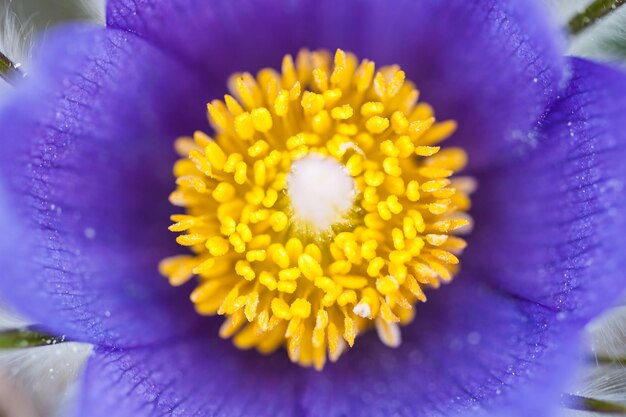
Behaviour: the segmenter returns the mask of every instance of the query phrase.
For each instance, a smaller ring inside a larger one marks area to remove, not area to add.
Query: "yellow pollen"
[[[219,336],[232,338],[236,347],[270,353],[283,346],[293,362],[321,370],[328,359],[335,361],[367,328],[375,328],[382,342],[394,348],[400,344],[400,326],[411,322],[417,302],[426,302],[425,290],[450,281],[459,268],[459,255],[467,243],[457,235],[470,227],[468,194],[474,188],[472,179],[453,176],[466,165],[467,156],[461,148],[441,148],[439,144],[456,130],[455,121],[436,121],[431,107],[418,101],[419,92],[396,65],[377,69],[373,63],[340,50],[333,57],[327,51],[301,51],[295,60],[289,55],[283,59],[281,72],[264,68],[255,77],[248,73],[234,74],[228,82],[232,94],[208,104],[208,116],[215,133],[213,138],[201,132],[177,140],[176,149],[182,158],[174,165],[176,188],[170,197],[171,203],[184,209],[184,214],[173,215],[170,230],[180,234],[176,240],[191,252],[162,260],[159,271],[176,287],[196,278],[197,285],[190,297],[200,315],[225,315]],[[296,162],[308,156],[333,161],[353,182],[350,209],[341,211],[342,217],[321,232],[300,225],[294,211],[289,179]]]

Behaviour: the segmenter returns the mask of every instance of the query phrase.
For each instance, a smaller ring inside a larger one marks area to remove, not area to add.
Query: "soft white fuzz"
[[[15,395],[4,396],[3,401],[12,400],[6,406],[13,410],[21,410],[20,414],[9,414],[9,417],[25,417],[30,415],[51,417],[62,414],[66,404],[72,397],[74,393],[73,388],[86,360],[92,351],[92,347],[86,344],[74,343],[63,343],[49,346],[0,351],[0,389],[11,389]],[[26,325],[25,321],[8,313],[0,307],[0,329],[20,328]]]
[[[34,19],[20,6],[19,1],[5,0],[0,0],[0,51],[20,66],[24,72],[28,72],[33,42],[36,32],[46,30],[46,26],[34,28]],[[67,20],[74,20],[78,18],[103,25],[105,24],[105,6],[106,0],[73,0],[69,1],[59,0],[59,5],[64,6],[58,10],[66,10]],[[9,90],[5,82],[0,79],[0,94]],[[43,10],[54,6],[42,3]]]
[[[544,0],[553,14],[560,24],[565,25],[572,17],[581,12],[585,10],[585,8],[594,0]]]
[[[585,397],[601,399],[626,405],[626,369],[624,359],[626,355],[626,306],[621,306],[608,311],[588,325],[586,331],[586,336],[589,343],[588,356],[589,360],[580,367],[579,377],[574,385],[570,387],[569,392]],[[563,410],[557,417],[583,417],[600,416],[604,414],[591,413],[568,410]],[[608,358],[613,359],[612,363],[604,360]]]
[[[356,193],[354,181],[344,166],[332,158],[319,155],[309,155],[293,163],[287,178],[287,190],[296,219],[322,233],[334,224],[343,222],[345,217],[352,208]]]
[[[595,354],[602,356],[626,358],[626,305],[611,309],[596,319],[589,324],[587,330],[591,337],[592,348]]]
[[[0,51],[14,62],[18,64],[23,71],[27,72],[31,49],[32,29],[29,24],[20,24],[16,15],[8,8],[4,10],[0,7]],[[12,87],[2,79],[0,79],[0,102],[8,91],[12,91]],[[2,5],[2,0],[0,0],[0,6]]]
[[[22,66],[26,66],[29,61],[31,48],[31,41],[33,33],[32,28],[28,22],[20,22],[17,16],[9,9],[0,12],[0,50],[8,57],[16,63]]]
[[[597,60],[609,60],[613,64],[618,63],[624,60],[624,53],[620,45],[624,45],[626,41],[626,6],[622,6],[605,17],[577,36],[573,37],[569,49],[568,54],[574,55]]]
[[[596,22],[587,29],[576,35],[567,38],[568,46],[567,55],[579,56],[596,60],[609,60],[613,64],[620,63],[614,61],[624,61],[624,50],[618,45],[624,45],[626,41],[626,7],[619,7],[618,9]],[[570,19],[579,13],[583,12],[594,0],[544,0],[558,23],[565,28]]]
[[[34,348],[27,348],[4,352],[0,356],[0,377],[10,381],[21,394],[30,402],[32,407],[42,416],[62,415],[67,403],[73,398],[74,390],[74,385],[78,378],[85,362],[92,351],[91,345],[75,343],[62,343],[56,345]]]
[[[83,11],[88,20],[98,24],[105,25],[105,18],[106,0],[78,0],[78,5]]]

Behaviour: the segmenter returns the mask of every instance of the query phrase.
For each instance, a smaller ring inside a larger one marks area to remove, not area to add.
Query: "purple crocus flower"
[[[586,60],[564,58],[561,35],[536,0],[435,1],[233,0],[108,0],[106,28],[77,25],[56,28],[41,45],[35,69],[0,106],[0,291],[5,299],[48,331],[96,346],[81,381],[75,413],[81,416],[384,416],[550,415],[580,359],[580,330],[593,317],[614,303],[624,287],[624,194],[626,134],[619,124],[626,113],[626,74]],[[223,94],[229,74],[277,65],[284,54],[303,48],[345,49],[381,64],[399,64],[440,116],[457,120],[459,129],[449,142],[466,150],[470,162],[468,170],[480,183],[471,212],[476,224],[459,275],[452,284],[428,293],[429,301],[416,307],[415,321],[403,329],[403,344],[391,350],[366,332],[351,351],[319,372],[292,364],[282,352],[267,356],[241,351],[217,336],[219,320],[203,318],[193,310],[187,285],[174,290],[157,272],[160,260],[180,251],[168,230],[174,138],[206,127],[205,103]]]

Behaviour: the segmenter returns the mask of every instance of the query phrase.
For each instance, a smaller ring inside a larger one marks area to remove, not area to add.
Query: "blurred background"
[[[17,347],[3,342],[0,337],[0,417],[53,417],[62,415],[71,399],[84,362],[91,352],[90,346],[73,343],[60,343],[37,347]],[[581,371],[579,379],[568,393],[579,397],[564,396],[564,405],[560,417],[585,417],[607,415],[626,415],[626,310],[625,306],[611,311],[588,326],[586,341],[588,348],[588,365]],[[104,0],[0,0],[0,50],[28,72],[31,46],[38,37],[45,36],[45,31],[55,25],[70,21],[85,21],[104,25]],[[626,5],[569,39],[569,54],[610,61],[626,67]],[[593,1],[589,0],[544,0],[565,29],[572,17],[583,11]],[[21,328],[28,325],[26,321],[10,313],[0,302],[0,332],[10,329]],[[578,411],[572,409],[571,399],[581,397],[598,399],[597,403],[587,405],[595,411]],[[0,96],[10,88],[0,80]]]

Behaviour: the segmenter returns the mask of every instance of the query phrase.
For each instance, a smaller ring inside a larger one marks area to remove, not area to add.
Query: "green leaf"
[[[8,330],[0,331],[0,349],[11,349],[31,347],[44,346],[61,343],[66,340],[62,337],[51,336],[28,329],[10,329]]]
[[[619,403],[593,398],[586,397],[573,394],[564,394],[562,397],[562,401],[564,406],[569,409],[593,412],[601,414],[622,416],[626,416],[626,405]]]
[[[589,360],[594,363],[601,365],[609,365],[616,364],[620,366],[626,364],[626,356],[615,356],[601,355],[597,354],[590,357]]]
[[[599,20],[619,7],[626,3],[626,0],[596,0],[582,12],[572,18],[568,24],[570,33],[575,35],[590,27]]]
[[[6,81],[11,84],[18,78],[20,78],[24,76],[22,72],[19,69],[17,65],[1,52],[0,53],[0,77]]]

